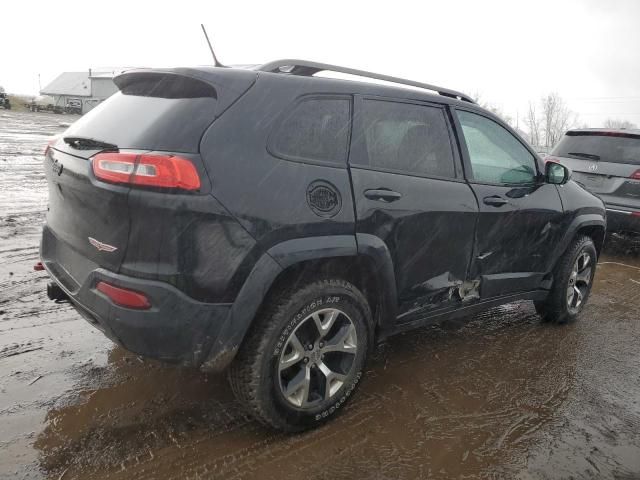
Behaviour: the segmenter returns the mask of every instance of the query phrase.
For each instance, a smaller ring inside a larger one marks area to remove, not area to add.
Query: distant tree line
[[[506,114],[497,106],[482,100],[479,94],[473,95],[474,101],[501,118],[507,123],[513,127],[534,146],[548,150],[554,147],[567,130],[574,128],[587,128],[588,124],[580,122],[577,114],[569,109],[565,102],[559,94],[554,92],[544,96],[537,102],[530,102],[524,120],[527,131],[520,131],[518,123],[510,116]],[[604,123],[603,128],[628,129],[638,128],[631,121],[609,118]]]

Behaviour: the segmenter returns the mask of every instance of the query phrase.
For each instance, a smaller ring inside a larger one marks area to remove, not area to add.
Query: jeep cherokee
[[[587,301],[605,233],[605,210],[602,201],[569,179],[569,169],[555,162],[543,163],[527,143],[506,124],[461,93],[431,85],[341,67],[298,60],[285,60],[248,68],[195,68],[129,71],[115,78],[119,92],[76,122],[45,150],[45,168],[49,189],[49,206],[41,242],[41,265],[54,281],[47,286],[50,299],[70,301],[83,317],[117,343],[138,354],[213,371],[227,370],[234,395],[262,422],[288,432],[313,427],[334,416],[354,392],[374,344],[399,332],[517,300],[534,300],[537,311],[551,322],[574,320]],[[390,85],[313,76],[324,70],[387,81]]]

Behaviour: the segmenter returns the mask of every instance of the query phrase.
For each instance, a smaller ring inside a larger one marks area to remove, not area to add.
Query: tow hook
[[[52,300],[57,302],[68,301],[69,299],[67,294],[54,282],[47,283],[47,294],[48,298]]]

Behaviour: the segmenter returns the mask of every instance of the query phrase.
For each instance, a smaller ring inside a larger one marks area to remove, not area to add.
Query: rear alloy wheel
[[[356,328],[347,314],[337,308],[329,308],[314,312],[299,323],[286,341],[278,362],[278,372],[280,392],[288,403],[297,408],[307,409],[329,400],[336,395],[353,370],[358,346]]]
[[[271,297],[242,346],[229,371],[229,380],[234,394],[256,419],[280,430],[299,431],[316,426],[333,417],[345,404],[354,392],[361,379],[368,351],[372,343],[371,312],[364,295],[349,282],[337,279],[316,280],[298,289],[282,288]]]
[[[597,254],[592,238],[585,236],[580,236],[570,246],[554,272],[554,282],[548,297],[545,301],[536,301],[535,306],[538,313],[542,315],[545,320],[557,323],[565,323],[576,318],[586,303],[590,293],[596,268]]]

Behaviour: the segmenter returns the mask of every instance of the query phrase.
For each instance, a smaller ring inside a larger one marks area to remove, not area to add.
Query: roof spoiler
[[[317,73],[323,71],[328,71],[347,74],[399,84],[411,86],[436,92],[440,95],[464,101],[471,103],[475,103],[472,98],[465,94],[457,91],[429,84],[414,81],[397,77],[344,67],[304,60],[288,59],[283,59],[270,62],[260,66],[255,70],[265,72],[278,73],[303,76],[312,76]]]

